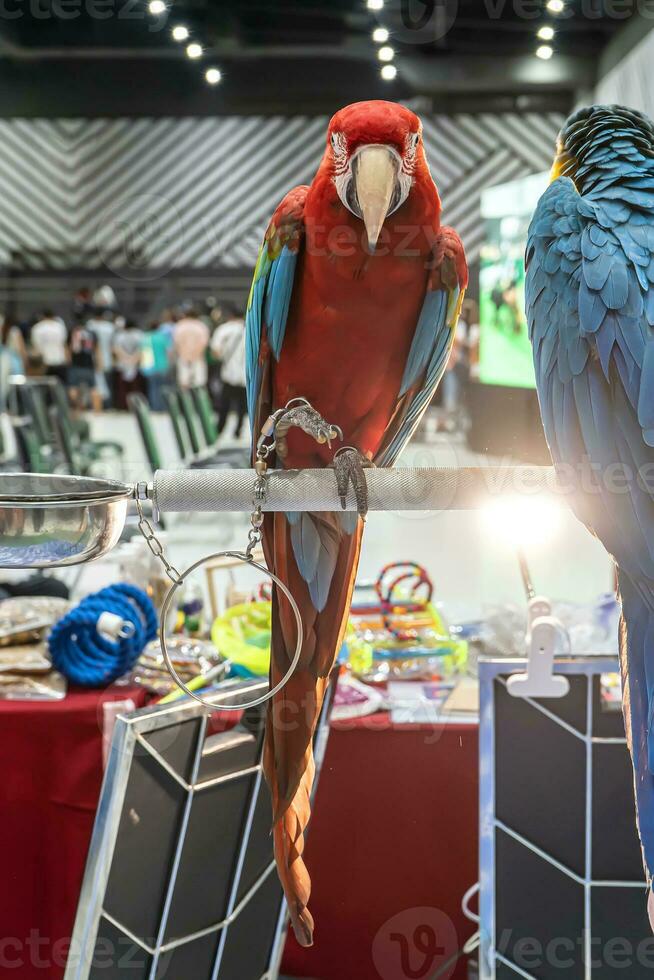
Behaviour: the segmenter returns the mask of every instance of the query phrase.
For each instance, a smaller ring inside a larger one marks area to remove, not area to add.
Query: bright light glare
[[[548,0],[547,4],[547,8],[551,13],[559,14],[563,12],[565,8],[564,0]]]
[[[391,64],[385,64],[381,69],[381,76],[384,80],[389,81],[395,79],[397,74],[397,70],[395,66]]]
[[[149,12],[155,16],[163,14],[167,10],[166,3],[162,0],[152,0],[149,4]]]
[[[543,60],[547,60],[551,59],[554,53],[553,48],[549,45],[543,45],[538,47],[536,51],[536,56]]]
[[[383,44],[388,41],[389,37],[389,32],[386,28],[382,27],[378,27],[374,29],[372,34],[372,38],[375,43]]]
[[[384,5],[384,0],[367,0],[367,5],[368,9],[377,11],[383,9]]]
[[[191,59],[197,59],[201,57],[203,53],[203,49],[201,45],[197,42],[193,42],[187,46],[186,52],[188,57]]]
[[[172,36],[175,41],[182,42],[188,39],[189,35],[189,31],[187,27],[183,25],[178,25],[173,28],[172,32]]]
[[[210,68],[206,71],[205,76],[206,80],[209,84],[214,85],[220,82],[222,76],[220,70],[216,68]]]
[[[381,61],[388,62],[392,61],[395,53],[393,48],[389,46],[385,46],[380,48],[378,52],[378,56]]]
[[[554,39],[555,33],[554,29],[550,25],[545,25],[540,28],[537,33],[538,38],[544,41],[550,41]]]
[[[531,546],[543,543],[550,539],[560,525],[563,509],[558,501],[548,495],[503,497],[491,501],[482,507],[481,512],[484,524],[497,538],[507,541],[514,546]]]

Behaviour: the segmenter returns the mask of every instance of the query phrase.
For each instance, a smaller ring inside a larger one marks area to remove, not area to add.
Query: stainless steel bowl
[[[133,495],[133,488],[119,482],[75,476],[0,473],[0,568],[42,568],[76,564],[98,558],[113,548],[119,539],[125,524],[129,500]]]

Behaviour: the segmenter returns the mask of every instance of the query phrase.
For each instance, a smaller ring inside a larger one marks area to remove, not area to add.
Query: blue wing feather
[[[409,398],[408,406],[399,426],[390,439],[383,447],[375,461],[378,466],[389,466],[393,464],[411,436],[432,399],[445,368],[454,337],[462,297],[460,288],[450,289],[427,290],[415,331],[400,389],[400,396]]]
[[[246,367],[248,411],[254,428],[259,400],[261,395],[262,371],[262,341],[265,337],[267,348],[275,359],[279,359],[283,344],[292,295],[299,251],[302,246],[304,226],[304,204],[308,187],[298,187],[289,193],[277,209],[264,238],[255,268],[246,314]]]
[[[268,338],[272,352],[276,359],[280,357],[290,305],[297,261],[297,252],[293,252],[285,245],[278,256],[271,264],[270,279],[266,288],[265,311],[265,319],[268,326]]]
[[[427,369],[432,357],[434,346],[435,328],[438,329],[438,324],[444,323],[448,304],[448,294],[443,289],[427,292],[418,321],[402,381],[399,394],[403,396],[416,383]]]
[[[638,411],[638,420],[643,430],[647,444],[653,447],[652,434],[654,427],[654,339],[650,339],[645,346],[642,364],[641,381],[637,407]]]
[[[304,512],[293,515],[291,521],[291,541],[298,570],[307,584],[313,606],[319,612],[323,610],[328,600],[331,583],[338,558],[341,535],[336,523],[328,521],[329,515],[320,515]]]
[[[264,259],[260,276],[253,283],[246,318],[246,352],[248,409],[252,422],[260,393],[261,377],[260,352],[262,334],[265,330],[270,349],[275,358],[279,359],[283,343],[293,287],[297,256],[285,244],[276,258]]]
[[[564,177],[554,182],[542,197],[529,231],[526,295],[530,332],[533,341],[535,368],[546,433],[556,464],[588,456],[593,464],[605,468],[622,459],[634,471],[645,460],[654,458],[647,441],[654,424],[654,343],[644,315],[647,303],[634,264],[620,244],[627,239],[637,241],[637,249],[647,249],[648,235],[629,217],[618,230],[599,226],[595,212],[605,213],[605,201],[588,211],[571,180]],[[610,537],[614,556],[621,565],[654,577],[654,562],[650,556],[649,535],[640,530],[635,539],[629,529],[644,508],[639,496],[650,497],[636,482],[627,494],[616,494],[601,503],[587,500],[582,518],[605,541]],[[577,209],[568,236],[581,232],[578,278],[559,268],[546,273],[548,288],[558,298],[553,307],[543,301],[542,276],[554,252],[553,241],[562,246],[561,236],[554,238],[554,216],[568,205]],[[598,257],[587,259],[587,241],[605,251]],[[615,425],[616,404],[621,405],[621,432]],[[635,432],[642,451],[636,454]],[[616,520],[620,535],[612,530]],[[618,245],[611,255],[609,245]]]
[[[265,278],[261,278],[253,284],[251,296],[246,315],[246,369],[248,409],[251,422],[253,422],[261,384],[261,366],[259,362],[259,356],[262,328],[262,307],[266,284]]]
[[[636,781],[640,834],[649,873],[654,869],[654,738],[650,726],[654,696],[654,665],[649,644],[654,636],[654,469],[654,293],[654,173],[639,171],[638,184],[627,187],[613,176],[595,183],[593,192],[582,198],[569,178],[556,179],[540,200],[529,231],[526,290],[528,319],[544,426],[555,464],[566,467],[566,476],[591,462],[593,486],[591,491],[578,479],[572,506],[583,522],[594,531],[618,563],[627,639],[623,657],[625,718],[630,738]],[[581,233],[580,254],[572,268],[563,261],[568,246],[576,247],[576,234]],[[615,142],[604,159],[615,167]],[[617,489],[610,481],[616,466],[620,466]],[[569,224],[556,220],[563,211],[571,215]],[[548,289],[557,297],[554,304],[547,302]],[[562,259],[557,266],[552,257],[559,254]],[[595,163],[604,158],[596,150]]]

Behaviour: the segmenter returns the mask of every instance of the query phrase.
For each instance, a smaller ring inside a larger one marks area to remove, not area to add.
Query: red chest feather
[[[425,233],[391,222],[375,254],[370,256],[356,236],[360,236],[360,221],[344,221],[340,229],[307,229],[306,247],[299,263],[281,358],[274,368],[275,405],[284,405],[291,397],[305,396],[329,421],[342,427],[346,442],[356,445],[363,453],[375,453],[395,407],[413,336],[425,295],[429,249]],[[295,458],[288,461],[291,466],[328,462],[332,454],[299,437],[295,442]]]

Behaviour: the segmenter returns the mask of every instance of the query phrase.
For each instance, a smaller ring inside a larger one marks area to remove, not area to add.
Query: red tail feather
[[[300,664],[288,684],[272,701],[268,711],[264,768],[272,796],[275,857],[297,940],[305,947],[313,943],[313,920],[308,908],[311,885],[309,874],[303,860],[304,836],[311,814],[311,795],[315,770],[312,743],[333,665],[343,640],[358,563],[363,525],[361,521],[353,536],[343,534],[326,609],[319,613],[313,607],[307,587],[296,566],[286,516],[278,513],[268,519],[264,527],[264,543],[268,565],[288,586],[301,610],[304,634]],[[294,617],[285,599],[275,596],[273,603],[271,669],[271,684],[275,685],[286,672],[296,643]],[[337,515],[322,514],[319,519],[337,522]]]

